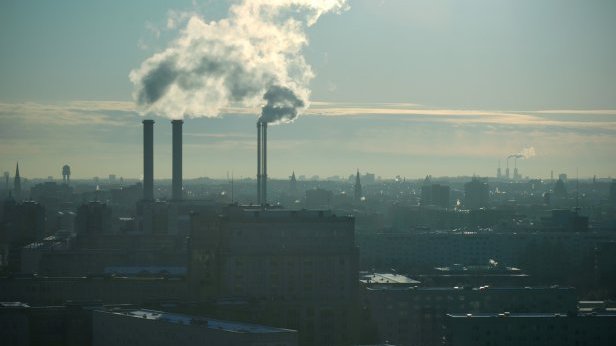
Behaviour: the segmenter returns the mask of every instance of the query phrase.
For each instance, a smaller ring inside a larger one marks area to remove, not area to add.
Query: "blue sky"
[[[349,1],[350,8],[338,15],[327,14],[306,31],[311,44],[302,51],[316,75],[310,86],[312,105],[296,122],[270,128],[270,170],[273,177],[287,177],[292,169],[308,176],[349,175],[356,167],[384,177],[438,175],[494,175],[498,160],[531,145],[538,155],[518,163],[523,175],[548,177],[550,170],[572,174],[578,166],[582,176],[616,176],[616,67],[616,1],[478,1],[365,1]],[[165,29],[169,16],[187,10],[199,12],[209,21],[226,17],[227,2],[155,1],[60,2],[9,0],[0,2],[0,170],[12,170],[19,159],[23,175],[34,177],[58,176],[63,163],[70,163],[75,177],[105,176],[110,173],[130,178],[141,175],[141,118],[135,111],[128,73],[151,55],[164,49],[177,32]],[[238,176],[254,176],[254,122],[257,116],[244,109],[229,109],[218,119],[187,119],[185,125],[185,174],[189,177],[205,176],[222,177],[230,170]],[[167,119],[156,118],[156,177],[170,177],[170,126]]]

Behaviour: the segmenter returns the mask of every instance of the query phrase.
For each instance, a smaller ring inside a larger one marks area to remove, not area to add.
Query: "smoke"
[[[525,147],[519,153],[508,155],[507,159],[513,158],[520,159],[518,158],[527,159],[536,156],[536,152],[534,147]]]
[[[276,123],[291,121],[308,106],[310,92],[308,85],[314,74],[300,52],[308,44],[305,29],[316,22],[322,14],[346,9],[346,0],[244,0],[231,6],[227,18],[208,22],[200,16],[193,13],[180,18],[187,18],[185,27],[179,31],[178,37],[170,43],[166,49],[146,59],[140,67],[131,71],[129,77],[134,86],[133,97],[144,113],[153,113],[175,119],[189,117],[211,117],[219,115],[223,108],[236,104],[255,109],[262,107],[261,121]]]
[[[523,148],[521,152],[518,154],[520,155],[525,159],[527,159],[536,156],[535,148],[533,147],[525,147],[527,148]]]
[[[294,120],[297,116],[298,108],[304,107],[305,103],[302,99],[298,98],[292,90],[286,87],[274,85],[266,92],[262,98],[268,102],[262,109],[262,114],[259,120],[260,122],[271,123],[288,122]]]

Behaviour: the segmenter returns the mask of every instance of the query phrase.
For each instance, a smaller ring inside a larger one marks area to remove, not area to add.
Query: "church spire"
[[[297,193],[297,182],[294,170],[292,173],[292,175],[290,178],[290,192],[294,199],[296,197]]]
[[[17,162],[15,174],[14,179],[14,196],[17,200],[21,199],[21,180],[19,170],[19,166],[18,162]]]
[[[358,169],[357,168],[356,178],[354,188],[354,195],[356,202],[359,202],[361,200],[362,196],[362,188],[360,180],[360,174]]]

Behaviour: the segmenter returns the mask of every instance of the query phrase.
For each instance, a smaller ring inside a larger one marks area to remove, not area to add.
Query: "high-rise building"
[[[301,345],[337,345],[352,344],[354,332],[353,328],[358,286],[358,252],[354,238],[354,218],[345,216],[340,218],[327,211],[307,211],[244,209],[240,207],[230,207],[220,215],[193,214],[191,221],[189,280],[192,284],[192,289],[200,295],[210,298],[239,297],[250,301],[259,318],[255,322],[298,330]]]
[[[489,205],[489,187],[487,181],[481,179],[477,177],[473,177],[472,181],[467,183],[464,185],[465,193],[465,199],[464,204],[466,208],[471,209],[475,209],[484,208]]]
[[[111,232],[111,226],[112,220],[111,209],[104,203],[96,201],[92,201],[84,204],[79,207],[77,213],[75,223],[76,230],[79,235],[99,235]]]
[[[32,201],[27,201],[22,203],[16,202],[14,199],[10,198],[4,202],[3,209],[3,219],[0,228],[3,232],[2,237],[8,249],[8,255],[5,255],[7,259],[9,270],[15,272],[19,271],[21,267],[21,253],[23,246],[39,240],[43,238],[45,229],[45,208],[39,203]],[[0,249],[0,256],[2,256],[2,251],[7,249]]]
[[[616,203],[616,179],[613,179],[610,185],[610,192],[609,197],[610,195],[610,201]]]

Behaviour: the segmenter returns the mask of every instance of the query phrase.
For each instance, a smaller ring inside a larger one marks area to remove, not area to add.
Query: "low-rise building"
[[[498,346],[521,345],[532,346],[536,345],[547,346],[572,346],[576,345],[601,346],[616,345],[616,311],[604,311],[600,312],[564,314],[560,313],[487,313],[447,314],[445,322],[446,328],[445,345],[452,346],[498,345]]]
[[[93,312],[93,345],[97,346],[116,345],[148,346],[167,345],[187,346],[196,345],[219,345],[238,346],[243,345],[276,346],[297,346],[297,331],[254,324],[234,322],[160,311],[143,309],[131,309],[129,310],[101,310]]]

